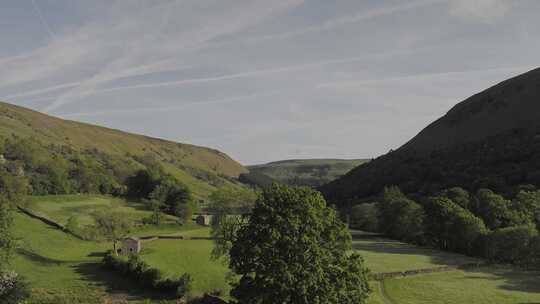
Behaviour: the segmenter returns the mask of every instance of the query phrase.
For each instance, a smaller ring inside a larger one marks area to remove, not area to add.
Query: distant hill
[[[350,204],[363,198],[375,195],[386,185],[398,185],[407,193],[429,194],[446,187],[459,186],[472,190],[484,187],[507,193],[515,190],[517,186],[527,184],[540,185],[540,69],[536,69],[511,79],[507,80],[469,98],[453,107],[448,113],[428,126],[402,147],[353,170],[343,177],[320,188],[328,199],[337,203]]]
[[[217,187],[224,185],[235,185],[235,180],[242,173],[246,173],[247,169],[224,153],[213,149],[148,137],[88,124],[65,120],[53,117],[28,109],[6,103],[0,103],[0,138],[7,138],[14,135],[24,138],[32,138],[46,145],[56,145],[69,147],[75,150],[81,151],[92,150],[96,154],[103,153],[109,157],[132,161],[136,164],[138,158],[150,156],[156,159],[164,168],[168,172],[190,187],[196,197],[204,198]]]
[[[337,159],[306,159],[302,160],[287,160],[272,162],[267,164],[248,166],[250,175],[266,176],[273,180],[286,184],[316,187],[329,182],[343,175],[352,169],[366,162],[368,160],[360,159],[349,160]]]

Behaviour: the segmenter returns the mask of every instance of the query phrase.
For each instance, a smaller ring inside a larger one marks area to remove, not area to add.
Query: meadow
[[[142,291],[135,283],[118,274],[112,273],[101,268],[100,262],[105,252],[113,247],[110,242],[100,242],[84,241],[19,212],[15,214],[14,233],[18,245],[11,266],[15,270],[27,278],[33,289],[33,296],[29,304],[86,303],[103,303],[104,301],[125,300],[135,303],[142,301],[158,302],[162,300],[160,295]],[[187,272],[194,277],[194,293],[198,294],[218,290],[226,291],[225,275],[226,267],[218,262],[210,260],[211,240],[160,240],[143,244],[142,256],[152,265],[163,271],[166,277],[175,277]],[[150,212],[138,209],[131,203],[103,196],[59,196],[51,197],[32,198],[28,207],[40,212],[42,216],[64,223],[69,217],[77,215],[84,219],[94,210],[102,208],[120,208],[137,220],[148,216]],[[209,236],[209,229],[195,224],[181,225],[168,223],[161,226],[146,226],[135,230],[132,235],[166,235]]]
[[[17,213],[15,217],[15,235],[18,247],[11,266],[27,278],[33,287],[33,297],[29,304],[60,303],[102,303],[106,301],[122,303],[162,303],[159,295],[144,291],[133,282],[119,275],[100,268],[100,261],[104,253],[111,248],[111,243],[84,241],[49,226],[22,213]],[[488,266],[466,271],[460,270],[389,279],[371,282],[373,291],[367,304],[408,304],[509,303],[540,303],[540,273],[520,270],[509,266]],[[209,259],[213,244],[208,240],[157,240],[143,243],[142,258],[150,265],[161,270],[166,278],[174,278],[189,272],[194,280],[194,293],[219,292],[226,296],[229,290],[226,280],[227,266]],[[479,260],[461,255],[415,246],[392,240],[376,235],[352,231],[354,248],[363,256],[366,264],[372,273],[391,272],[475,263]],[[137,204],[102,196],[58,196],[32,198],[27,207],[46,217],[64,223],[72,216],[79,215],[82,223],[91,224],[84,220],[95,210],[102,208],[120,208],[139,221],[150,213],[140,208]],[[141,226],[131,235],[182,235],[188,237],[209,236],[209,228],[199,226],[194,223],[184,226],[168,223],[162,226]]]

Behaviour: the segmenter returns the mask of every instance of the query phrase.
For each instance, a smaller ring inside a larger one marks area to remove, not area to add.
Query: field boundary
[[[403,271],[399,272],[395,272],[375,273],[371,275],[372,279],[379,281],[383,281],[384,279],[393,278],[406,277],[432,273],[447,272],[459,270],[475,269],[488,265],[484,262],[480,262],[478,263],[471,263],[453,266],[445,266],[429,268],[420,269]]]

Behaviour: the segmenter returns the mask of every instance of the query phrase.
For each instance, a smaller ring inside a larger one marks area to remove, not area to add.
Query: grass
[[[29,109],[0,102],[0,137],[9,137],[13,134],[23,137],[32,137],[46,144],[66,145],[81,150],[91,150],[96,149],[113,156],[128,158],[132,155],[142,156],[149,154],[154,155],[164,167],[166,171],[188,185],[197,198],[206,199],[219,185],[226,185],[237,187],[238,185],[229,181],[229,177],[237,177],[248,170],[222,152],[213,149],[163,140],[78,122],[64,120],[36,112]],[[205,179],[206,175],[213,179]]]
[[[227,272],[227,267],[219,262],[210,260],[210,253],[213,247],[212,241],[202,240],[157,240],[145,244],[141,256],[151,266],[159,269],[164,273],[166,277],[176,278],[185,273],[190,273],[194,280],[194,292],[197,294],[218,290],[222,291],[224,294],[228,294],[229,287],[225,280],[225,276]]]
[[[282,183],[298,184],[302,185],[319,186],[324,183],[329,182],[345,174],[354,168],[368,161],[367,160],[359,159],[348,160],[332,159],[306,159],[304,160],[288,160],[273,162],[266,164],[250,166],[247,168],[252,172],[262,174]]]
[[[143,291],[135,284],[117,274],[106,271],[99,264],[103,254],[113,246],[107,242],[97,242],[83,241],[21,213],[16,213],[14,221],[14,234],[18,247],[11,264],[12,268],[27,278],[33,289],[33,299],[30,304],[55,303],[100,303],[105,298],[117,297],[122,299],[129,298],[133,303],[147,299],[158,300],[161,296]],[[225,267],[208,259],[213,244],[209,241],[166,241],[161,245],[162,240],[143,244],[144,252],[151,261],[165,270],[167,276],[178,276],[185,272],[191,272],[195,280],[195,292],[200,293],[216,289],[226,290],[224,279]],[[109,197],[95,196],[56,196],[48,197],[32,198],[30,205],[34,204],[39,211],[48,217],[60,221],[64,220],[76,214],[82,218],[96,208],[122,208],[135,217],[141,218],[145,213],[129,203]],[[169,235],[209,236],[209,228],[199,226],[193,223],[182,227],[176,224],[168,224],[160,226],[146,226],[134,232],[135,235]],[[168,261],[164,264],[159,264],[164,257]],[[162,267],[169,264],[175,267]],[[178,248],[178,242],[184,244]],[[157,249],[159,254],[154,258]]]
[[[420,247],[376,236],[353,231],[353,248],[361,254],[370,270],[375,273],[388,272],[394,272],[418,269],[431,268],[443,266],[447,266],[459,265],[476,262],[479,260],[458,254],[436,250],[430,248]]]
[[[508,267],[496,266],[472,271],[456,271],[448,273],[436,273],[398,279],[391,279],[384,282],[386,291],[395,303],[404,304],[460,304],[464,303],[487,304],[495,303],[499,304],[540,303],[540,273],[523,271]]]
[[[136,224],[136,228],[131,232],[135,236],[142,236],[162,234],[175,234],[201,227],[192,222],[180,226],[177,222],[176,218],[168,215],[164,215],[163,223],[159,226],[149,225],[142,225],[143,219],[151,217],[151,212],[145,209],[144,205],[140,203],[131,202],[121,199],[108,196],[88,195],[58,195],[56,196],[37,196],[29,197],[25,207],[36,214],[51,220],[65,226],[71,217],[75,217],[79,225],[84,226],[93,224],[92,214],[98,211],[110,211],[112,210],[124,213]]]

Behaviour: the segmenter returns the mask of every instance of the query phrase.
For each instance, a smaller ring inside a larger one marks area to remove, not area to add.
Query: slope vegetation
[[[397,185],[407,193],[431,194],[445,188],[459,186],[471,191],[485,187],[504,193],[511,193],[520,185],[540,185],[540,68],[501,83],[469,98],[457,105],[444,116],[427,127],[402,147],[353,170],[343,177],[320,188],[327,198],[337,204],[346,205],[378,193],[387,185]]]
[[[150,156],[155,159],[171,174],[190,187],[197,197],[206,197],[214,188],[227,184],[231,184],[232,179],[247,171],[243,166],[222,152],[213,149],[158,139],[78,122],[64,120],[42,114],[38,112],[5,103],[0,103],[0,137],[7,138],[15,136],[22,138],[32,138],[46,145],[65,146],[78,151],[92,151],[105,154],[112,158],[130,159]]]
[[[261,174],[269,177],[274,180],[285,184],[317,187],[321,185],[329,182],[343,175],[355,167],[364,163],[368,160],[358,159],[351,160],[329,159],[306,159],[304,160],[286,160],[274,162],[266,164],[250,166],[248,168],[252,174]]]

